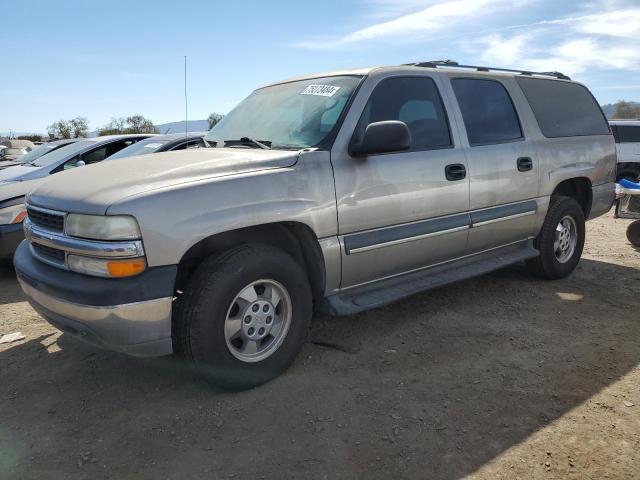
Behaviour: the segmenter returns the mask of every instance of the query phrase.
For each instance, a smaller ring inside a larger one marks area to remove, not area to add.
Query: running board
[[[533,246],[532,239],[507,246],[476,254],[454,261],[366,285],[353,288],[331,296],[326,299],[329,309],[329,313],[333,315],[350,315],[382,306],[412,295],[457,281],[474,277],[488,273],[518,262],[537,257],[540,253]]]

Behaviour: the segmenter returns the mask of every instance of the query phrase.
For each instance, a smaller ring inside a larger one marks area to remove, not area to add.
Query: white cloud
[[[512,65],[518,61],[522,55],[532,35],[527,33],[517,35],[507,38],[499,34],[492,34],[481,41],[483,45],[481,56],[482,61],[488,64]]]
[[[627,8],[622,10],[590,12],[586,15],[567,17],[511,27],[507,31],[517,28],[520,33],[510,36],[493,33],[480,40],[475,44],[462,44],[464,49],[479,56],[484,63],[497,66],[515,66],[526,69],[540,71],[559,70],[571,76],[579,75],[591,68],[629,70],[640,70],[640,8]]]
[[[632,39],[637,42],[640,37],[640,8],[629,9],[613,11],[580,17],[573,20],[569,19],[565,20],[565,23],[572,24],[572,28],[579,32],[589,34],[604,35]]]
[[[486,13],[495,13],[500,7],[511,7],[517,3],[522,3],[523,0],[451,0],[433,4],[417,12],[403,15],[395,19],[374,24],[358,30],[337,39],[323,42],[317,41],[311,42],[307,41],[298,43],[297,46],[305,48],[329,48],[359,42],[394,36],[399,37],[424,33],[453,28],[452,22]],[[377,4],[388,5],[391,3],[383,0]],[[412,0],[412,4],[423,3]]]

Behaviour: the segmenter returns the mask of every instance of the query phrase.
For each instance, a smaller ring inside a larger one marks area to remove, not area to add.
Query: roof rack
[[[555,71],[551,72],[537,72],[522,70],[500,68],[480,66],[464,65],[460,65],[458,62],[450,60],[436,60],[432,61],[422,62],[404,64],[410,66],[423,67],[428,68],[449,67],[471,69],[483,72],[487,72],[491,71],[517,73],[528,76],[543,76],[556,78],[566,80],[570,80],[570,77],[560,72]]]

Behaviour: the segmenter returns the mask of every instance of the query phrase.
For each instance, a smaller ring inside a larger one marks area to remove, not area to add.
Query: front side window
[[[270,86],[255,91],[228,114],[206,135],[206,141],[217,146],[256,148],[255,140],[274,149],[298,149],[325,146],[324,143],[335,130],[340,116],[360,81],[361,76],[335,76],[292,82]]]
[[[127,147],[122,149],[107,158],[110,160],[137,155],[143,155],[156,152],[157,150],[170,141],[171,140],[156,140],[153,136],[151,138],[134,143]]]
[[[443,104],[436,86],[433,80],[427,77],[393,77],[381,81],[372,93],[360,119],[355,133],[356,139],[362,136],[368,124],[382,121],[393,120],[399,120],[407,125],[411,133],[411,146],[410,151],[416,151],[448,147],[452,145],[448,122]]]
[[[510,97],[504,86],[499,82],[491,80],[464,78],[452,79],[452,86],[462,114],[470,146],[494,144],[508,142],[520,139],[523,137],[518,117]]]

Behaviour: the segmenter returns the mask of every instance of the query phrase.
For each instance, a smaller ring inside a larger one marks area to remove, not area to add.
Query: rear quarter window
[[[526,97],[533,111],[543,135],[548,138],[596,135],[606,135],[610,134],[609,126],[599,106],[589,91],[581,85],[563,81],[515,77]]]

